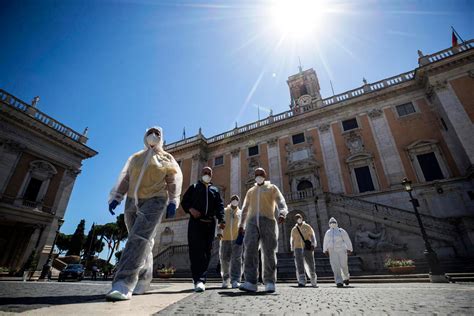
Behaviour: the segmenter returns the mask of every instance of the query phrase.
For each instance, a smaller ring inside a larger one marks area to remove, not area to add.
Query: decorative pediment
[[[365,152],[361,152],[354,154],[350,155],[346,160],[347,163],[352,163],[360,161],[369,161],[373,159],[373,155],[371,153],[367,152],[363,151]]]
[[[412,143],[406,147],[406,150],[410,151],[411,150],[427,147],[436,147],[438,142],[438,141],[430,139],[427,139],[423,140],[419,140]]]
[[[58,173],[55,167],[50,163],[46,161],[40,160],[35,160],[30,163],[30,171],[35,174],[41,175],[45,177],[49,178]]]

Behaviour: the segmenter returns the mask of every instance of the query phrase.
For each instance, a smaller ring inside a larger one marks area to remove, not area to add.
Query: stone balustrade
[[[201,135],[194,136],[183,140],[166,145],[165,148],[168,150],[203,139],[209,144],[243,133],[278,122],[291,118],[295,115],[319,109],[316,104],[312,103],[299,108],[295,107],[294,109],[270,116],[261,120],[244,125],[214,136],[207,139]],[[330,106],[370,93],[394,86],[414,79],[415,75],[415,69],[395,76],[372,83],[364,84],[364,86],[339,94],[333,96],[322,100],[322,107]],[[433,54],[420,57],[420,66],[422,66],[442,60],[457,54],[474,48],[474,40],[470,40],[455,47],[451,47]]]
[[[287,203],[296,202],[310,198],[312,198],[316,197],[316,193],[314,188],[310,188],[312,189],[308,189],[286,193],[284,195],[285,199]]]
[[[82,144],[86,144],[88,139],[85,135],[79,133],[68,127],[34,107],[21,100],[1,89],[0,90],[0,104],[4,104],[5,106],[13,108],[17,110],[25,113],[30,116],[36,120],[53,129],[73,140]]]

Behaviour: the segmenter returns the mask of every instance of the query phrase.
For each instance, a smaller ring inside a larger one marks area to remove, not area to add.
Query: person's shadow
[[[15,312],[20,312],[32,310],[43,307],[46,305],[58,305],[73,304],[90,303],[105,302],[105,294],[98,294],[96,295],[87,295],[83,296],[79,295],[69,296],[52,296],[30,297],[4,297],[0,298],[0,311]]]
[[[217,293],[223,296],[232,297],[251,296],[262,296],[275,295],[273,296],[280,295],[277,293],[259,292],[255,292],[237,291],[239,292],[231,291],[233,292],[227,291],[221,291]]]

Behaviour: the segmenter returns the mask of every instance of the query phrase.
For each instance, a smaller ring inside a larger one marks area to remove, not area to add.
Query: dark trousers
[[[211,256],[212,247],[215,236],[215,220],[210,220],[209,222],[205,222],[198,219],[191,218],[189,221],[188,230],[188,241],[192,275],[194,283],[202,282],[205,283],[206,281],[207,272]]]

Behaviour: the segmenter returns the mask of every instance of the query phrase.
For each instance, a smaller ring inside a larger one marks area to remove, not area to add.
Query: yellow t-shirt
[[[304,249],[305,245],[303,240],[297,228],[298,224],[297,224],[292,228],[291,233],[291,239],[290,241],[292,251],[296,248]],[[299,226],[301,232],[305,240],[308,240],[312,242],[313,246],[316,246],[316,242],[315,235],[314,231],[310,225],[304,222],[303,222],[301,226]]]

